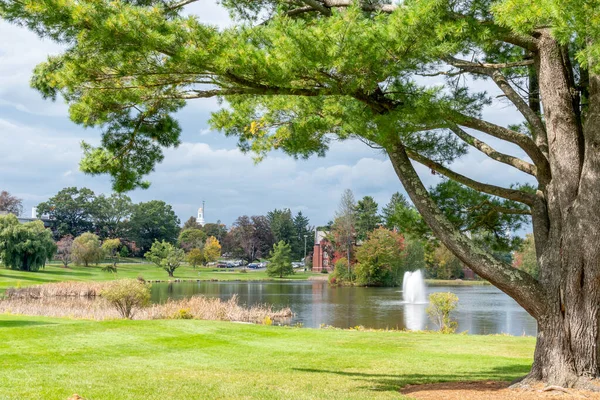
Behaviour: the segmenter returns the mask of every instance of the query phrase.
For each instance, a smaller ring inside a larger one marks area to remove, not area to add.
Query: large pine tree
[[[600,256],[597,243],[600,236],[600,134],[600,44],[599,3],[579,0],[407,0],[396,6],[385,1],[339,0],[223,0],[240,23],[222,31],[182,12],[185,5],[196,1],[160,0],[0,0],[1,16],[64,44],[67,49],[36,68],[32,83],[47,98],[65,97],[74,123],[103,127],[102,146],[86,146],[82,168],[90,174],[110,173],[118,190],[148,185],[143,179],[162,158],[162,148],[178,145],[180,128],[173,116],[188,100],[219,96],[227,101],[227,107],[212,116],[212,125],[239,139],[242,149],[255,151],[261,157],[274,148],[299,157],[324,154],[332,139],[357,138],[386,152],[400,181],[433,233],[465,264],[512,297],[538,321],[538,340],[530,379],[565,386],[584,386],[600,375]],[[540,274],[538,279],[499,260],[473,241],[448,220],[415,171],[412,160],[452,180],[497,199],[494,212],[531,216]],[[496,173],[513,176],[516,169],[537,182],[532,189],[521,185],[506,187],[477,181],[453,170],[451,162],[472,150],[479,151],[497,163]],[[467,86],[465,77],[484,79],[497,86],[505,102],[520,112],[522,119],[520,126],[503,126],[481,118],[491,98]],[[482,140],[491,137],[515,145],[519,153],[504,154]]]

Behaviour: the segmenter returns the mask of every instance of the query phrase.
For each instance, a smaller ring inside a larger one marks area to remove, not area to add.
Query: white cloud
[[[331,219],[344,189],[351,188],[358,199],[369,194],[382,206],[389,201],[392,193],[403,190],[386,156],[357,141],[332,142],[328,157],[297,161],[280,153],[271,154],[262,163],[254,164],[252,158],[235,148],[235,141],[209,129],[207,123],[210,113],[221,107],[216,99],[203,99],[191,102],[177,114],[183,128],[182,145],[165,153],[165,161],[149,176],[153,186],[147,191],[137,190],[130,194],[134,201],[161,199],[172,205],[182,220],[194,215],[202,200],[206,201],[206,216],[209,221],[221,220],[229,225],[237,216],[263,214],[275,208],[288,208],[305,213],[316,226]],[[60,52],[62,47],[49,41],[44,41],[25,29],[0,21],[0,37],[11,39],[0,41],[0,189],[6,189],[24,199],[27,210],[67,186],[88,187],[100,194],[110,192],[109,177],[90,177],[79,172],[78,166],[81,155],[80,142],[83,138],[91,143],[99,143],[99,133],[95,130],[84,130],[69,121],[66,105],[45,100],[28,85],[33,68],[52,54]],[[490,160],[475,151],[452,165],[458,172],[486,182],[504,184],[526,179],[523,174]],[[216,3],[203,1],[189,6],[186,11],[197,15],[202,21],[225,27],[231,24],[226,11]],[[506,108],[505,103],[495,100],[493,106],[485,111],[486,118],[503,125],[520,119],[514,110]],[[502,151],[523,157],[523,152],[514,146],[479,133],[472,133]],[[441,179],[426,168],[416,166],[426,185],[433,185]],[[478,89],[489,91],[493,96],[498,92],[488,83],[477,81]]]

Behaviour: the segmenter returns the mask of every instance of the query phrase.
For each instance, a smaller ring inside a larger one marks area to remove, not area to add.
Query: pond
[[[156,283],[152,285],[152,301],[156,303],[165,302],[168,298],[179,299],[199,294],[211,297],[216,297],[226,300],[237,294],[240,304],[252,305],[261,304],[269,304],[277,308],[290,307],[294,314],[290,324],[302,323],[305,327],[318,328],[323,324],[341,328],[347,328],[361,325],[367,328],[414,329],[436,329],[435,325],[429,321],[425,311],[426,304],[403,304],[401,288],[330,287],[327,282],[319,281],[284,282],[257,281],[243,282],[224,282],[196,282]],[[470,334],[488,334],[505,333],[513,335],[536,335],[536,322],[527,312],[508,296],[493,286],[427,286],[427,294],[435,292],[454,292],[460,299],[454,317],[458,322],[458,332],[466,332]]]

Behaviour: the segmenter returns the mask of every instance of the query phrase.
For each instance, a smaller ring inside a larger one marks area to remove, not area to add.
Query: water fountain
[[[420,304],[427,303],[426,292],[422,270],[418,270],[413,272],[406,271],[403,279],[403,299],[405,303],[416,304]]]
[[[425,306],[427,302],[425,285],[421,269],[413,272],[405,272],[403,282],[403,292],[404,312],[404,322],[407,329],[412,330],[425,330],[427,317],[426,318]]]

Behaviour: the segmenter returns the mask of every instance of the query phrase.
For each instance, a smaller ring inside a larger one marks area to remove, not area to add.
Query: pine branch
[[[491,158],[497,161],[514,167],[530,175],[535,176],[537,175],[537,170],[536,166],[518,158],[499,152],[484,142],[467,133],[457,125],[454,125],[449,128],[466,143],[477,149]]]
[[[513,298],[535,318],[544,314],[546,305],[544,291],[539,282],[526,273],[496,259],[488,252],[474,244],[471,240],[455,228],[437,206],[429,194],[415,170],[403,145],[398,141],[386,149],[395,171],[415,206],[435,235],[463,262],[479,275],[490,282]]]
[[[550,166],[548,160],[542,151],[530,137],[526,135],[507,128],[470,116],[456,112],[449,118],[459,125],[474,129],[517,145],[532,159],[537,168],[537,177],[540,184],[545,185],[550,181],[551,177]]]
[[[526,60],[515,62],[499,64],[494,64],[478,63],[457,59],[453,57],[446,57],[445,61],[449,64],[455,67],[465,71],[490,77],[520,112],[531,126],[532,132],[535,138],[546,138],[546,128],[541,118],[524,100],[510,84],[502,73],[497,69],[525,66],[533,64],[534,60]],[[547,152],[547,143],[545,148],[540,149],[544,152]]]
[[[535,203],[535,196],[517,189],[510,189],[480,182],[472,179],[453,171],[441,164],[424,156],[409,148],[405,148],[406,153],[410,158],[451,179],[477,191],[515,201],[531,206]]]

